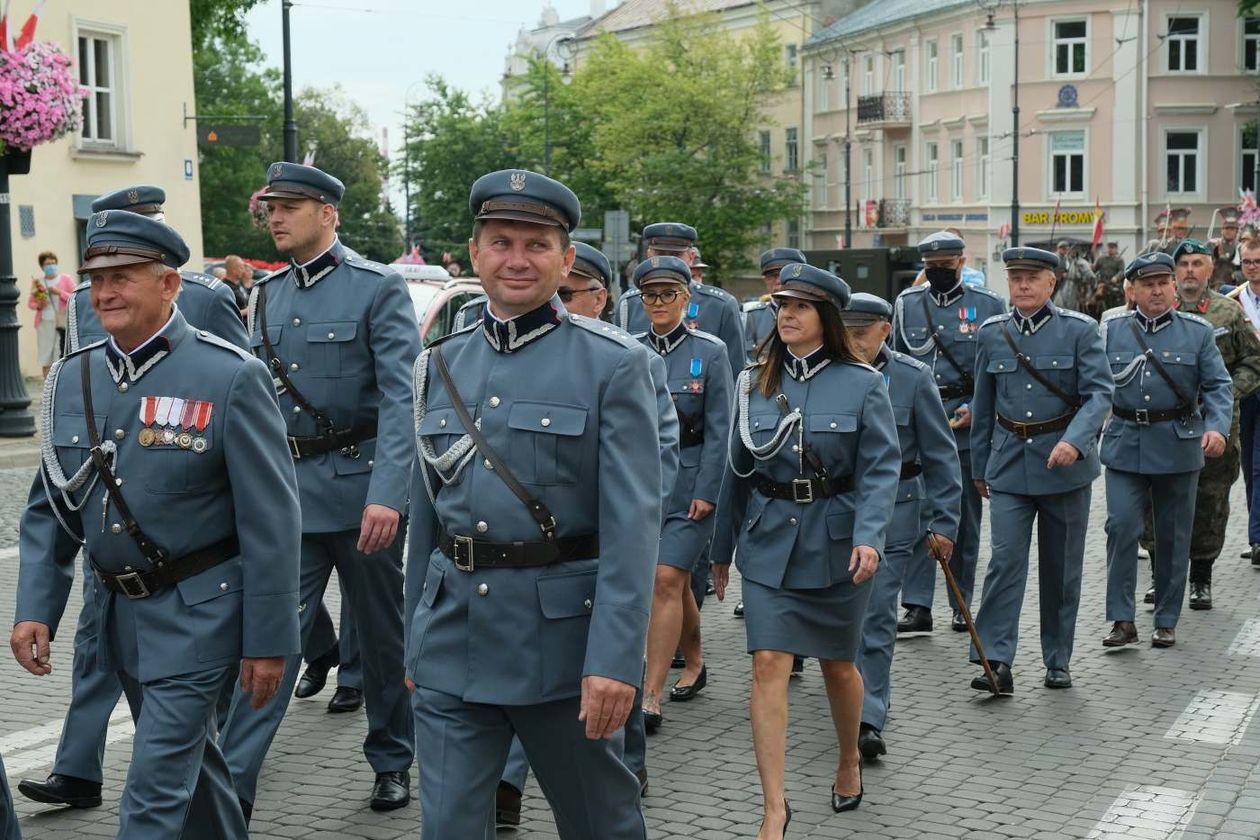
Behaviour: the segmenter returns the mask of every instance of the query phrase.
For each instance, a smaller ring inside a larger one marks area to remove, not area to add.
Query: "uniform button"
[[[327,334],[327,339],[331,340],[335,338],[335,332],[331,331]]]
[[[551,424],[551,420],[548,418],[541,418],[540,424],[544,427],[549,427]]]
[[[1145,401],[1150,401],[1151,398],[1150,395],[1147,395],[1143,397]]]
[[[1181,357],[1179,356],[1174,359],[1178,362],[1182,361],[1181,360]]]
[[[477,591],[479,595],[484,596],[488,594],[489,588],[487,584],[483,583],[477,586]]]
[[[591,610],[593,608],[593,604],[592,599],[588,598],[584,600],[584,606],[587,610]]]
[[[835,429],[839,426],[836,422],[832,422],[829,424],[831,429]]]
[[[1057,366],[1058,363],[1057,360],[1052,360],[1052,366]]]
[[[121,487],[123,484],[124,480],[120,477],[116,477],[115,480],[115,485]]]
[[[439,421],[439,427],[444,428],[447,426],[447,420],[444,418]]]
[[[198,333],[199,336],[204,337],[208,336],[208,332],[204,330],[200,330]]]
[[[1026,416],[1030,418],[1033,416],[1032,412],[1030,411],[1028,412],[1026,412]]]
[[[492,471],[494,468],[493,464],[488,459],[484,459],[483,464],[486,469]]]
[[[501,400],[497,396],[493,396],[488,400],[490,407],[494,408],[500,406]]]
[[[120,523],[115,523],[111,525],[111,532],[114,534],[120,534],[122,531],[122,527]]]
[[[1029,438],[1025,440],[1025,443],[1030,445],[1034,442],[1032,438]]]
[[[302,322],[300,318],[295,317],[292,321],[292,325],[296,327],[296,326],[300,326]]]
[[[78,435],[73,435],[71,439],[71,440],[73,444],[77,444],[78,443],[80,439]]]
[[[299,364],[295,362],[289,365],[291,371],[295,371],[299,370]]]
[[[477,531],[480,533],[486,533],[488,530],[488,524],[484,521],[478,521],[475,526]]]
[[[227,591],[230,585],[226,582],[221,582],[219,585],[219,589],[222,591]]]
[[[114,433],[115,440],[123,440],[126,436],[125,430],[121,429],[116,429]]]
[[[936,374],[936,378],[937,380],[941,380],[942,376],[940,374]]]
[[[1029,383],[1027,384],[1026,385],[1026,390],[1031,390],[1033,384]]]
[[[798,522],[797,518],[793,517],[792,516],[789,520],[789,524],[794,525],[796,525]]]
[[[369,460],[368,463],[368,467],[371,468],[374,466],[374,460]]]
[[[121,382],[118,386],[118,390],[124,393],[128,391],[129,387],[128,382]]]
[[[937,331],[943,331],[944,327],[943,325],[938,325],[937,327]]]
[[[292,413],[297,414],[301,413],[301,406],[297,405],[293,405]]]
[[[791,450],[794,454],[799,452],[799,446],[795,445],[793,445]]]

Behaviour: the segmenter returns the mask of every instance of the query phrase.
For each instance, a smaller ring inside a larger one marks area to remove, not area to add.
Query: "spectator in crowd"
[[[252,281],[252,268],[240,256],[232,254],[225,258],[224,267],[225,275],[221,278],[231,286],[238,308],[244,312],[248,303],[248,288],[247,281]]]
[[[67,304],[75,289],[75,282],[72,277],[60,272],[56,254],[46,250],[37,257],[42,271],[33,278],[28,305],[35,313],[35,326],[40,364],[45,379],[54,361],[62,354],[65,342]]]
[[[448,272],[452,278],[457,278],[462,276],[462,266],[457,262],[451,261],[447,267]]]

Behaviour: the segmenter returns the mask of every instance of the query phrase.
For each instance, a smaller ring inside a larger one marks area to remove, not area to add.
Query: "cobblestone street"
[[[1145,644],[1151,631],[1149,612],[1138,612],[1142,646],[1103,653],[1104,517],[1101,479],[1096,485],[1073,673],[1076,687],[1062,692],[1042,688],[1035,589],[1025,603],[1014,698],[994,700],[967,687],[976,670],[966,662],[966,636],[950,632],[942,583],[938,583],[935,635],[900,643],[894,667],[893,713],[885,733],[890,755],[865,769],[866,798],[858,812],[836,815],[829,808],[828,791],[836,757],[835,739],[816,662],[791,687],[787,790],[794,814],[789,837],[836,838],[1036,837],[1041,838],[1257,838],[1260,832],[1260,726],[1253,721],[1260,699],[1260,573],[1239,557],[1245,533],[1241,480],[1234,488],[1232,530],[1215,576],[1215,610],[1183,613],[1176,648],[1157,652]],[[742,626],[728,602],[708,601],[704,610],[710,685],[694,703],[665,705],[665,727],[649,741],[650,794],[645,801],[650,837],[713,840],[756,836],[761,801],[747,714],[749,671]],[[251,836],[262,838],[398,838],[418,836],[419,806],[381,815],[366,807],[373,776],[361,754],[364,715],[327,715],[329,688],[312,700],[293,702],[262,775]],[[30,678],[7,655],[0,669],[5,690],[0,742],[11,782],[48,773],[69,696],[70,637],[79,603],[77,592],[62,623],[67,633],[54,646],[52,676]],[[37,840],[113,836],[130,747],[130,722],[120,706],[106,753],[105,806],[84,812],[47,809],[17,796],[24,836]],[[31,469],[0,469],[0,577],[6,611],[11,611],[16,570],[16,528]],[[531,779],[521,830],[499,836],[535,840],[557,837],[547,805]]]

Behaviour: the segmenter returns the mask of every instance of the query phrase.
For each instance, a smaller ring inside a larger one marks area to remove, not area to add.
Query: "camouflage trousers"
[[[1205,467],[1199,474],[1190,546],[1190,580],[1210,583],[1212,565],[1222,551],[1230,512],[1229,496],[1232,486],[1240,476],[1240,451],[1236,440],[1231,438],[1222,457],[1206,459]],[[1146,526],[1141,545],[1149,554],[1153,548],[1153,540],[1149,499],[1146,506]]]

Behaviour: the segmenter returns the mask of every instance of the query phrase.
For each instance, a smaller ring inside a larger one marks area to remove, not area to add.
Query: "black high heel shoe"
[[[786,815],[781,837],[785,838],[787,829],[792,817],[792,811],[789,804],[785,798],[784,803]],[[763,823],[764,825],[764,818]]]
[[[831,789],[831,806],[834,812],[839,813],[856,810],[863,799],[864,791],[861,768],[859,763],[859,793],[855,796],[842,796],[836,790],[834,783]]]
[[[645,734],[655,734],[659,729],[663,722],[663,715],[658,712],[650,712],[645,709],[642,712],[644,723]]]

